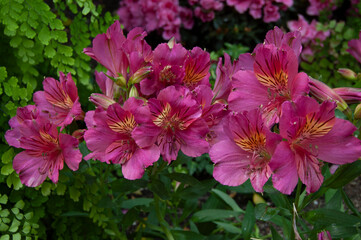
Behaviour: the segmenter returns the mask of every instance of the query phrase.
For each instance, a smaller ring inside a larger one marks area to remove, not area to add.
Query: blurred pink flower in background
[[[316,16],[321,14],[319,13],[324,10],[332,10],[336,9],[336,7],[335,0],[309,0],[310,5],[307,9],[307,14],[312,16]]]
[[[302,57],[306,59],[307,59],[307,56],[312,55],[314,51],[315,47],[321,45],[322,47],[322,41],[326,40],[330,35],[330,31],[325,31],[317,30],[317,26],[318,22],[316,20],[312,20],[311,24],[309,24],[305,18],[301,15],[299,13],[298,18],[298,20],[290,21],[286,22],[288,27],[291,31],[299,31],[301,35],[301,39],[303,47],[302,53]]]
[[[359,34],[359,39],[354,39],[349,41],[348,43],[349,49],[346,50],[360,63],[361,63],[361,31]]]

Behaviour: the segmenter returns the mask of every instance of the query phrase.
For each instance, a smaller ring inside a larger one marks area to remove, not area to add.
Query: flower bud
[[[339,95],[345,102],[349,104],[361,102],[361,89],[357,88],[345,87],[341,87],[343,88],[337,88],[333,89],[335,93]]]
[[[169,43],[167,43],[170,49],[172,49],[176,43],[175,38],[173,37],[167,42]]]
[[[318,100],[321,101],[325,101],[329,100],[333,101],[337,103],[337,107],[342,111],[348,110],[348,106],[344,99],[332,89],[324,83],[315,79],[311,78],[310,78],[309,82],[310,90],[310,94]]]
[[[329,232],[330,231],[323,231],[319,233],[318,234],[318,240],[332,240],[331,236]]]
[[[253,195],[253,200],[254,204],[266,203],[266,202],[259,194],[255,193]]]
[[[151,66],[146,66],[139,69],[133,74],[129,80],[129,83],[132,84],[138,83],[145,79],[152,70],[151,71]]]
[[[94,103],[97,107],[101,107],[105,110],[111,105],[115,103],[116,103],[113,99],[102,94],[97,93],[93,93],[89,98],[90,101]]]
[[[357,119],[361,119],[361,103],[357,105],[354,112],[354,118]]]
[[[129,97],[139,97],[139,93],[136,87],[133,85],[131,88],[129,95]]]
[[[341,68],[337,70],[339,71],[338,72],[345,78],[349,80],[356,80],[357,78],[357,74],[353,71],[349,69],[345,68]]]
[[[126,87],[127,82],[123,75],[119,74],[120,76],[116,78],[115,77],[115,82],[118,86],[122,87]]]

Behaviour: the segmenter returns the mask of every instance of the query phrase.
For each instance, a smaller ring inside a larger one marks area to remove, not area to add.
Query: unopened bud
[[[129,83],[132,84],[138,83],[142,81],[142,80],[146,78],[151,71],[151,66],[146,66],[139,69],[133,74],[129,80]]]
[[[339,71],[338,72],[345,78],[349,80],[356,80],[357,78],[357,74],[353,71],[349,69],[345,68],[341,68],[337,70]]]
[[[343,111],[347,110],[348,106],[344,99],[332,89],[329,86],[322,82],[312,78],[310,78],[309,83],[310,90],[310,94],[318,100],[324,102],[322,101],[326,101],[330,100],[336,102],[339,110]]]
[[[105,95],[97,93],[93,93],[89,98],[90,101],[94,103],[97,107],[101,107],[105,110],[111,105],[115,103],[116,103],[113,98],[108,97]]]
[[[354,118],[357,119],[361,119],[361,103],[357,105],[354,112]]]
[[[175,38],[173,37],[167,42],[169,43],[167,43],[170,49],[172,49],[176,43]]]
[[[139,93],[136,87],[133,85],[131,88],[129,95],[129,97],[139,97]]]
[[[118,86],[122,87],[126,87],[126,83],[127,84],[125,77],[120,74],[120,76],[116,78],[115,77],[115,82]]]
[[[253,195],[253,200],[254,204],[266,203],[266,202],[259,194],[255,193]]]
[[[332,240],[331,236],[329,232],[330,231],[323,231],[319,233],[318,234],[318,240]]]

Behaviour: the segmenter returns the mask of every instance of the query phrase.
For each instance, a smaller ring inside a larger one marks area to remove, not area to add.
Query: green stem
[[[162,213],[160,207],[160,198],[157,194],[153,192],[154,196],[154,202],[156,214],[160,225],[163,232],[168,240],[174,240],[174,238],[168,228],[167,223],[162,215]],[[155,162],[152,171],[150,178],[157,179],[158,177],[158,171],[161,171],[164,167],[164,162],[161,163],[158,168],[157,162]]]
[[[164,217],[163,217],[160,209],[160,205],[159,204],[160,200],[159,196],[155,193],[154,194],[154,201],[156,213],[158,220],[162,229],[168,240],[174,240],[174,238],[171,233],[167,226],[167,223],[165,222]]]
[[[295,204],[297,211],[299,207],[299,201],[302,185],[301,179],[300,181],[299,179],[297,186],[296,193]]]

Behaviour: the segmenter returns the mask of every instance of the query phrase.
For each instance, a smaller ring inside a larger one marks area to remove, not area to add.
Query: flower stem
[[[295,203],[296,209],[299,210],[299,200],[301,192],[302,184],[301,180],[299,180],[297,186],[296,192]]]

